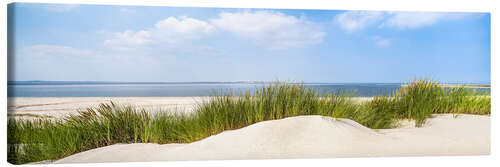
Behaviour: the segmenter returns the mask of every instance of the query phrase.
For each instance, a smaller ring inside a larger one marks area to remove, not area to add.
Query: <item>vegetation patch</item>
[[[101,104],[97,107],[79,111],[79,115],[69,116],[64,119],[48,119],[40,118],[32,120],[8,119],[8,162],[16,164],[59,159],[80,152],[117,143],[190,143],[224,131],[241,128],[258,122],[302,115],[317,115],[351,119],[367,127],[375,129],[394,128],[397,121],[401,119],[410,119],[416,121],[416,126],[421,126],[431,114],[440,113],[469,114],[491,114],[491,100],[489,93],[463,87],[446,88],[441,86],[436,82],[418,79],[409,81],[407,86],[402,87],[389,96],[378,96],[369,101],[360,103],[353,103],[349,94],[331,93],[320,94],[315,88],[305,88],[302,84],[277,83],[271,84],[254,91],[247,91],[241,96],[235,96],[231,94],[215,95],[209,100],[199,103],[193,112],[188,114],[176,112],[159,111],[152,114],[144,109],[140,109],[127,105],[120,105],[112,102]]]

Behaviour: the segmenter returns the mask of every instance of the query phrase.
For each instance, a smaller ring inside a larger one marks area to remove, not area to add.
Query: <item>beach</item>
[[[298,116],[281,119],[260,122],[238,129],[226,131],[192,143],[157,144],[153,143],[137,143],[131,144],[119,143],[82,152],[57,160],[43,161],[38,163],[76,163],[109,162],[137,162],[179,160],[213,160],[236,159],[268,159],[301,158],[363,157],[441,155],[488,155],[490,151],[490,119],[489,115],[449,114],[433,114],[422,127],[415,127],[415,121],[403,120],[399,121],[396,129],[371,129],[349,119],[341,119],[316,115],[308,116]],[[119,104],[135,106],[151,111],[174,112],[192,112],[200,102],[208,101],[212,97],[64,97],[54,98],[9,98],[8,112],[10,118],[23,119],[31,119],[40,118],[59,119],[90,107],[95,107],[99,104],[113,102]],[[373,99],[372,97],[357,97],[350,99],[357,104]]]
[[[69,115],[78,114],[78,110],[84,110],[90,107],[95,107],[101,103],[106,103],[113,102],[119,104],[130,105],[146,109],[150,111],[157,111],[159,110],[173,112],[191,112],[197,104],[209,99],[209,97],[16,97],[14,98],[8,98],[8,109],[9,117],[28,119],[39,117],[50,118],[62,118]]]
[[[64,118],[65,116],[77,114],[79,110],[84,110],[90,107],[95,107],[102,103],[106,103],[113,102],[118,104],[129,105],[146,109],[150,111],[179,112],[189,113],[199,104],[210,99],[210,96],[197,96],[195,97],[16,97],[8,98],[8,111],[9,117],[14,118],[32,119],[35,118]],[[363,102],[371,99],[371,97],[356,97],[351,99],[356,102]]]
[[[488,155],[490,151],[490,117],[464,114],[457,116],[450,114],[433,115],[423,127],[415,128],[413,121],[401,121],[400,127],[393,129],[369,129],[349,119],[337,119],[319,116],[299,116],[276,120],[260,122],[240,129],[227,131],[207,138],[200,141],[187,144],[166,144],[162,145],[149,143],[125,144],[116,144],[79,153],[53,162],[54,163],[131,162],[163,161],[170,160],[213,160],[236,159],[272,159],[297,158],[363,157],[402,156],[418,156],[471,155]]]
[[[370,11],[337,9],[324,9],[250,8],[246,6],[218,8],[204,7],[149,6],[137,5],[128,6],[21,3],[10,3],[6,5],[8,16],[8,55],[6,83],[7,111],[5,142],[6,162],[13,165],[124,162],[281,159],[431,156],[491,155],[491,40],[491,14],[470,12],[465,15],[459,12]]]

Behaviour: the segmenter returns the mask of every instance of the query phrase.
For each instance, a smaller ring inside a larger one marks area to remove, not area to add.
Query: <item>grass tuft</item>
[[[442,113],[491,114],[491,100],[488,93],[460,87],[446,88],[431,80],[416,79],[408,81],[408,85],[399,89],[390,96],[378,96],[369,101],[361,103],[354,102],[349,94],[335,93],[326,93],[320,94],[316,89],[306,88],[301,84],[276,83],[268,85],[257,90],[244,92],[241,96],[234,96],[234,93],[213,96],[210,100],[199,103],[192,113],[169,112],[165,111],[151,112],[128,105],[120,105],[113,102],[100,104],[99,106],[80,111],[77,115],[69,116],[64,119],[46,119],[40,118],[32,120],[14,119],[8,119],[8,162],[16,164],[59,159],[80,152],[117,143],[190,143],[224,131],[241,128],[258,122],[302,115],[317,115],[351,119],[367,127],[376,129],[389,128],[394,128],[397,120],[404,119],[411,119],[416,121],[416,126],[422,126],[430,115],[436,113]]]

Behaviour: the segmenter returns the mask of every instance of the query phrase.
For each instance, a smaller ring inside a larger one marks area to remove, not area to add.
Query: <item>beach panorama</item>
[[[490,117],[491,113],[490,78],[490,13],[323,10],[227,8],[56,4],[32,3],[10,3],[8,7],[8,58],[7,161],[13,164],[136,162],[193,160],[225,160],[367,157],[490,155]]]

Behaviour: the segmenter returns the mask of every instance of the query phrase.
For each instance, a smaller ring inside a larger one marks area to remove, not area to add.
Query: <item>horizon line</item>
[[[115,83],[117,84],[121,83],[138,84],[142,84],[146,83],[157,84],[168,83],[166,84],[185,83],[274,83],[278,82],[287,83],[296,83],[319,84],[323,83],[328,84],[332,84],[355,83],[373,83],[388,84],[386,83],[394,84],[398,83],[399,84],[403,84],[408,82],[409,81],[391,82],[310,82],[282,81],[278,81],[280,80],[274,81],[63,81],[59,80],[59,81],[37,80],[24,80],[22,81],[8,81],[8,83],[14,82],[38,82],[42,83],[47,82],[56,82],[63,83],[61,82],[72,83],[106,83],[111,84]],[[491,85],[491,81],[487,82],[460,82],[456,81],[448,82],[437,81],[438,83],[457,84],[486,84]]]

